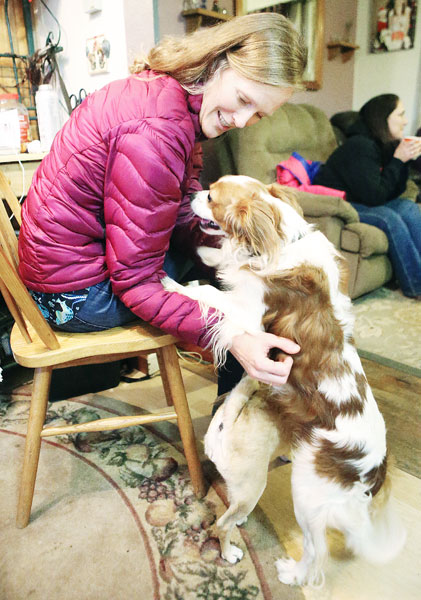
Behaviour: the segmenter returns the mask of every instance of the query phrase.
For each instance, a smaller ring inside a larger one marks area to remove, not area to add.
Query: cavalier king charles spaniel
[[[291,191],[277,184],[266,186],[254,179],[243,176],[226,176],[192,198],[192,210],[202,219],[201,226],[206,233],[222,235],[221,248],[202,247],[198,252],[205,263],[216,268],[222,290],[209,286],[183,287],[168,279],[163,280],[164,287],[199,300],[204,316],[210,307],[218,310],[219,320],[212,327],[212,344],[216,361],[221,364],[234,334],[264,330],[295,341],[300,347],[286,384],[278,387],[262,384],[246,375],[227,397],[213,418],[205,438],[205,451],[225,479],[230,506],[217,522],[222,556],[231,563],[241,559],[243,551],[230,543],[232,529],[244,521],[256,505],[266,486],[269,462],[275,451],[287,442],[292,458],[292,494],[296,519],[303,532],[303,553],[299,562],[285,556],[276,561],[279,581],[288,584],[321,586],[324,580],[323,565],[328,553],[325,528],[332,527],[343,532],[347,547],[366,560],[377,563],[389,561],[399,553],[405,541],[405,532],[392,508],[385,424],[364,373],[353,339],[354,316],[347,290],[347,271],[345,261],[326,237],[305,221]]]

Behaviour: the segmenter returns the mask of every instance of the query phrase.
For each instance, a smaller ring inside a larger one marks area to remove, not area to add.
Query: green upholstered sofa
[[[307,104],[291,104],[283,105],[272,117],[263,119],[257,124],[249,128],[232,130],[220,137],[203,143],[204,163],[202,181],[204,188],[224,174],[244,174],[258,179],[265,183],[276,181],[276,165],[296,151],[307,159],[324,162],[336,147],[337,143],[331,123],[322,110]],[[319,195],[297,191],[297,196],[307,220],[315,225],[328,237],[347,259],[350,271],[349,292],[352,299],[382,286],[392,278],[392,267],[387,255],[388,241],[384,233],[377,228],[360,222],[357,212],[349,203],[339,197]]]

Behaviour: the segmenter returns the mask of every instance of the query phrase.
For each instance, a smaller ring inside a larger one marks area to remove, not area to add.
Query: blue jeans
[[[30,291],[44,316],[54,328],[64,331],[78,333],[104,330],[123,325],[138,318],[112,292],[110,280],[106,280],[100,283],[85,289],[72,292],[47,294]],[[182,283],[193,280],[204,278],[199,267],[195,267],[191,261],[187,260],[171,249],[166,255],[164,263],[164,271],[173,279]],[[218,372],[218,396],[231,390],[240,380],[244,372],[243,368],[229,352],[227,362]]]
[[[105,330],[128,323],[137,319],[136,315],[127,308],[123,303],[112,291],[110,280],[109,279],[84,289],[59,293],[43,293],[29,290],[31,294],[47,321],[56,329],[67,332],[80,333]],[[170,277],[177,281],[182,282],[200,278],[200,273],[196,272],[191,261],[185,259],[175,252],[169,251],[165,257],[164,270]]]
[[[372,207],[357,203],[351,203],[357,211],[361,222],[374,225],[386,233],[389,243],[389,254],[395,275],[405,296],[412,297],[421,296],[421,213],[420,206],[408,199],[398,198],[380,206]]]
[[[137,318],[121,301],[118,297],[113,294],[110,281],[106,280],[88,288],[71,292],[55,293],[45,293],[30,291],[31,294],[47,321],[56,329],[67,332],[80,333],[105,330],[125,324]]]

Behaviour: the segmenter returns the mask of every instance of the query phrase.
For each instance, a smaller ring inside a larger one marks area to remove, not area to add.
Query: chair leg
[[[168,406],[173,406],[173,401],[171,389],[169,384],[168,375],[165,364],[165,360],[163,358],[159,348],[156,352],[161,377],[165,395]]]
[[[27,429],[23,467],[17,513],[17,527],[22,528],[26,527],[29,521],[34,491],[40,451],[41,439],[40,435],[45,421],[52,371],[51,367],[40,368],[35,369],[30,411]]]
[[[175,345],[171,345],[158,349],[157,352],[163,381],[167,382],[168,388],[178,419],[178,425],[191,478],[194,491],[197,497],[204,497],[206,489],[197,449],[193,426],[189,409]]]

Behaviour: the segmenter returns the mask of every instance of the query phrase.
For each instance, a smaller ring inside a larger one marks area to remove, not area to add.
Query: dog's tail
[[[386,563],[394,559],[401,552],[406,540],[406,532],[395,510],[393,499],[391,495],[391,477],[388,471],[385,481],[378,492],[367,504],[367,512],[365,516],[365,525],[360,521],[359,526],[347,534],[347,544],[353,552],[370,562],[379,564]]]

